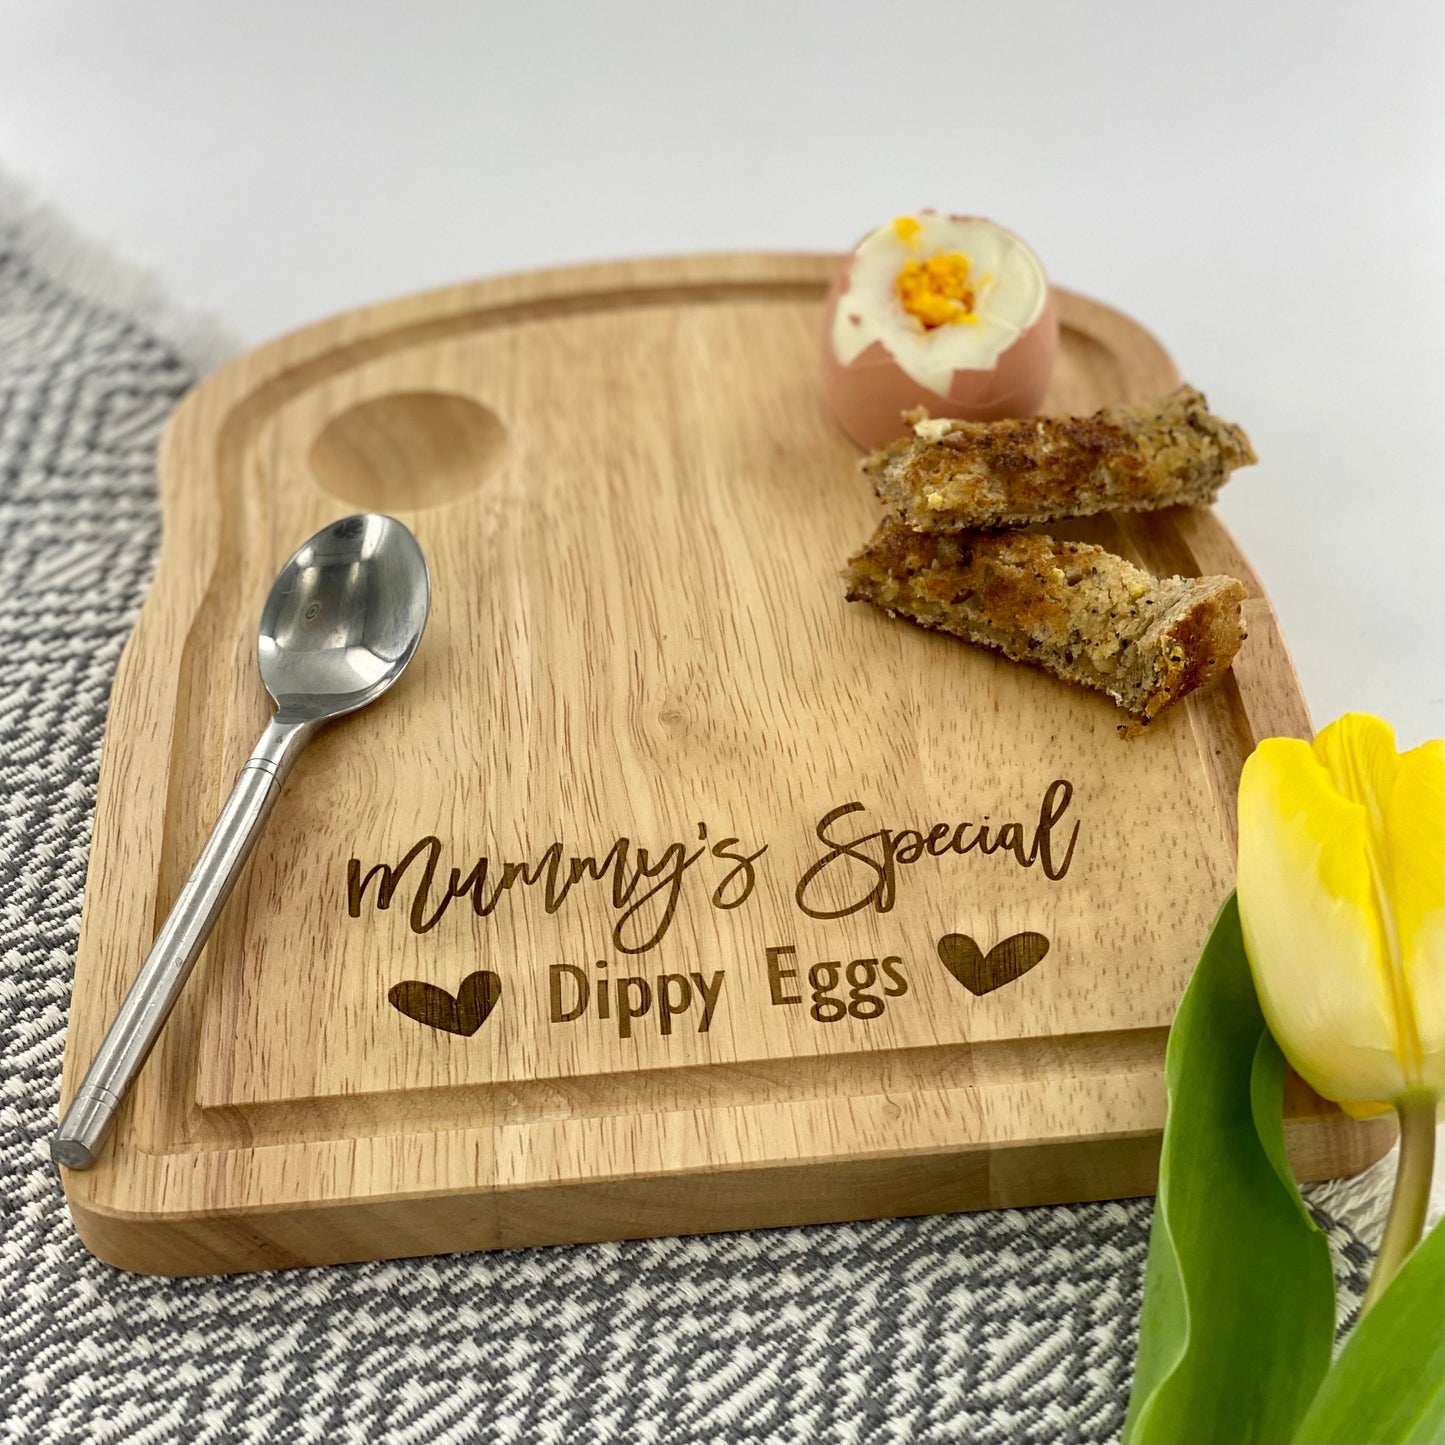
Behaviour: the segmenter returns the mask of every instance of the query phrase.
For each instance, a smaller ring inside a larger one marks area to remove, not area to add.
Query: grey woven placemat
[[[161,1280],[119,1273],[91,1259],[74,1237],[44,1142],[53,1124],[102,729],[112,673],[151,576],[158,540],[153,454],[163,420],[194,377],[189,362],[147,322],[57,282],[0,213],[0,1165],[0,1438],[6,1441],[391,1442],[873,1442],[1103,1442],[1117,1437],[1127,1399],[1151,1200],[402,1262],[203,1280]],[[1369,1253],[1346,1227],[1331,1225],[1346,1310],[1362,1292]]]

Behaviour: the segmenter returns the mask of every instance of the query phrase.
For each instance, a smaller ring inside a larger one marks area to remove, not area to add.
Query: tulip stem
[[[1435,1153],[1435,1097],[1430,1094],[1410,1094],[1398,1100],[1396,1107],[1400,1122],[1400,1146],[1395,1184],[1386,1225],[1362,1308],[1368,1310],[1418,1243],[1426,1220]]]

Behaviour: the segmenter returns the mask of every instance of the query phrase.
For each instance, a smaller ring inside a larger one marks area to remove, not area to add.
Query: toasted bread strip
[[[1164,399],[1147,405],[1108,407],[1088,417],[1009,420],[987,423],[923,419],[915,422],[912,434],[871,455],[863,464],[882,499],[916,531],[941,531],[1003,528],[1111,510],[1137,510],[1211,502],[1233,469],[1257,461],[1244,430],[1211,414],[1198,390],[1183,385]]]
[[[867,600],[898,617],[998,650],[1015,660],[1038,665],[1067,680],[1104,691],[1139,723],[1149,723],[1165,707],[1227,670],[1245,636],[1240,605],[1247,593],[1241,582],[1228,577],[1158,579],[1101,548],[1028,533],[918,533],[890,517],[845,570],[849,600]]]

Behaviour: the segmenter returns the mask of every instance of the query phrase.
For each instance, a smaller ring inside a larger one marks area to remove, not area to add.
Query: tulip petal
[[[1393,730],[1389,724],[1370,714],[1350,713],[1330,724],[1317,735],[1313,745],[1314,754],[1326,771],[1335,788],[1347,799],[1367,808],[1372,821],[1383,818],[1384,805],[1391,793],[1399,766],[1399,757]]]
[[[1240,783],[1238,896],[1244,937],[1264,1016],[1292,1066],[1323,1096],[1357,1106],[1383,1106],[1405,1088],[1387,944],[1369,863],[1370,825],[1367,808],[1337,788],[1332,770],[1308,744],[1289,738],[1263,741],[1245,764]],[[1376,777],[1389,771],[1374,743],[1379,732],[1364,727],[1363,768],[1353,768],[1356,776]],[[1325,755],[1332,758],[1351,741],[1354,729],[1337,726],[1322,733]]]
[[[1396,779],[1384,807],[1389,867],[1388,887],[1395,918],[1404,975],[1419,1036],[1422,1076],[1418,1082],[1436,1091],[1445,1090],[1445,745],[1437,739],[1402,755]]]

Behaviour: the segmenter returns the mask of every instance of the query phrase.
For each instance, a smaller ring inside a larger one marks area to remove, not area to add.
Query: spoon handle
[[[91,1167],[111,1127],[118,1107],[146,1059],[259,836],[294,761],[319,726],[313,721],[281,722],[273,718],[239,776],[208,839],[91,1064],[72,1097],[49,1148],[53,1161],[77,1170]]]

